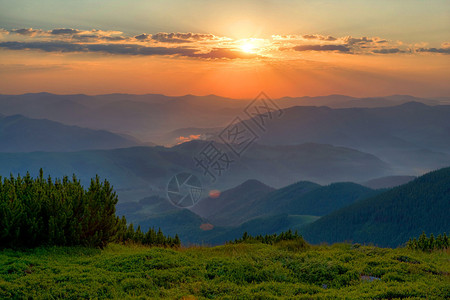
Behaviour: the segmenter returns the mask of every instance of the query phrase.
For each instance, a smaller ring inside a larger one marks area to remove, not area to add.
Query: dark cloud
[[[79,44],[64,42],[0,42],[0,47],[7,48],[13,50],[19,50],[36,49],[48,52],[103,52],[111,54],[142,55],[169,55],[178,54],[184,56],[194,56],[195,52],[195,49],[179,48],[153,47],[147,47],[134,44]]]
[[[37,29],[29,28],[24,28],[20,29],[14,29],[10,30],[10,33],[14,33],[22,35],[34,35],[38,33],[41,33],[42,31]]]
[[[105,36],[100,38],[103,40],[110,41],[122,41],[127,40],[127,38],[122,36]]]
[[[196,57],[196,49],[184,48],[177,47],[173,48],[163,47],[149,47],[133,44],[87,44],[85,52],[103,52],[111,54],[134,55],[142,55],[146,56],[157,55],[177,55],[191,57]]]
[[[5,48],[13,50],[28,50],[32,49],[45,51],[48,52],[101,52],[110,54],[125,55],[140,55],[144,56],[161,55],[175,55],[194,58],[217,59],[223,58],[227,59],[246,58],[255,57],[256,55],[245,54],[227,49],[218,48],[214,49],[207,53],[198,53],[197,49],[181,47],[148,47],[135,44],[79,44],[64,42],[0,42],[0,48]]]
[[[347,52],[351,51],[349,50],[351,49],[344,45],[301,45],[291,48],[297,51],[332,51]]]
[[[159,42],[172,43],[189,43],[193,41],[207,40],[216,38],[215,37],[215,36],[211,34],[206,34],[186,33],[158,33],[151,36],[152,39]]]
[[[329,36],[315,35],[304,35],[302,36],[304,39],[313,40],[318,40],[329,41],[333,41],[337,40],[336,38],[328,35]]]
[[[357,38],[354,38],[350,36],[343,38],[343,40],[349,45],[356,45],[368,43],[374,42],[372,41],[374,40],[366,37]]]
[[[146,40],[152,37],[151,36],[151,35],[143,33],[143,34],[138,35],[134,37],[135,39],[140,40]]]
[[[9,42],[0,42],[0,48],[5,48],[13,50],[24,50],[33,49],[42,50],[48,52],[69,52],[84,51],[83,45],[63,42],[21,42],[11,41]]]
[[[99,36],[95,34],[77,34],[72,36],[72,38],[76,40],[83,41],[95,40],[99,39]]]
[[[416,49],[416,52],[435,53],[448,54],[450,54],[450,48],[418,48],[420,49]]]
[[[82,32],[76,29],[70,29],[62,28],[60,29],[53,29],[50,33],[54,35],[60,35],[73,34],[77,34]]]
[[[382,54],[392,54],[398,53],[402,53],[406,52],[398,48],[385,48],[383,49],[376,49],[372,51],[373,53]]]
[[[72,39],[77,41],[80,42],[90,42],[109,41],[123,41],[127,39],[126,37],[120,36],[103,36],[96,34],[75,34],[71,36]]]

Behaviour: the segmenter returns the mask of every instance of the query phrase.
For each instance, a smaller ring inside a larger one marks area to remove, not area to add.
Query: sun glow
[[[238,41],[238,43],[240,51],[247,53],[255,53],[259,51],[264,41],[260,39],[251,38],[249,39],[245,39]]]
[[[241,52],[242,51],[246,53],[254,53],[256,49],[256,45],[251,41],[247,41],[240,45]]]

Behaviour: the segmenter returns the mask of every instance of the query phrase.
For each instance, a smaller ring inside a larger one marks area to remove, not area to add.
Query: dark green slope
[[[324,217],[304,228],[302,232],[307,240],[313,243],[326,242],[330,243],[348,241],[363,243],[373,243],[380,246],[397,246],[406,242],[410,237],[420,235],[421,231],[437,234],[450,231],[450,168],[445,168],[424,175],[411,182],[341,209]]]
[[[322,216],[355,202],[376,194],[380,192],[360,185],[355,183],[347,182],[335,183],[319,188],[299,197],[293,197],[287,206],[287,210],[294,214],[302,214]]]
[[[245,217],[248,218],[260,216],[265,215],[270,215],[287,213],[287,207],[294,197],[301,197],[305,194],[322,187],[319,184],[307,181],[300,181],[269,193],[263,197],[254,201],[253,205],[251,209],[244,212]]]
[[[254,208],[253,202],[269,193],[274,190],[274,189],[256,180],[248,180],[236,187],[223,192],[216,198],[209,197],[202,200],[190,210],[207,219],[215,225],[222,226],[234,226],[246,221],[245,216],[248,211]]]
[[[363,199],[381,192],[350,182],[335,183],[325,186],[321,186],[311,182],[298,182],[270,193],[266,196],[256,201],[252,209],[246,212],[246,217],[274,214],[306,215],[323,216],[333,211]]]

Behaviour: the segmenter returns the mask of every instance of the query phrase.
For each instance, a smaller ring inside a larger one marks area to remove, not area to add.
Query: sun
[[[244,41],[240,46],[240,50],[243,52],[248,53],[255,53],[257,48],[257,47],[253,41],[249,40],[246,40],[248,41]]]
[[[267,41],[263,39],[257,38],[249,38],[245,39],[237,40],[236,45],[238,50],[244,53],[251,54],[260,54],[265,51]]]

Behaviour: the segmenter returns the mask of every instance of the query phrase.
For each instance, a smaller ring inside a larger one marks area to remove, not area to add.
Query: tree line
[[[252,236],[248,232],[244,232],[241,238],[230,241],[226,243],[233,244],[251,242],[259,242],[272,245],[282,241],[297,241],[307,244],[301,235],[299,235],[297,229],[294,233],[290,228],[288,231],[279,233]]]
[[[42,245],[74,246],[78,245],[103,248],[108,242],[118,242],[122,243],[133,242],[148,245],[171,246],[180,246],[180,240],[178,236],[173,237],[165,236],[160,229],[157,231],[151,227],[147,232],[143,232],[139,226],[135,230],[133,224],[127,224],[126,217],[119,218],[116,214],[115,206],[119,200],[108,180],[101,181],[98,176],[91,180],[89,188],[85,189],[75,175],[70,180],[67,176],[60,179],[44,178],[42,168],[37,178],[32,178],[28,172],[24,177],[11,175],[8,179],[0,177],[0,248],[34,247]]]
[[[426,251],[441,250],[448,249],[450,245],[448,236],[444,233],[445,234],[439,234],[436,238],[432,232],[428,238],[424,231],[418,238],[414,237],[415,238],[410,238],[406,245],[409,249]]]

